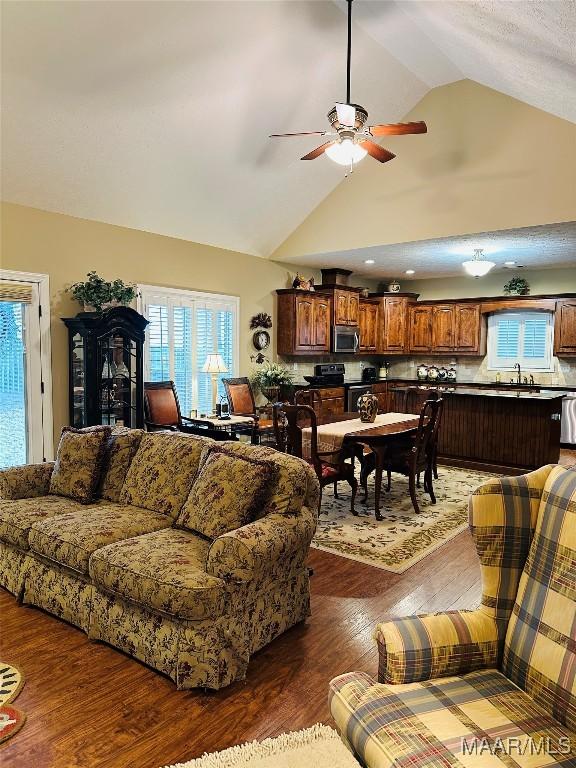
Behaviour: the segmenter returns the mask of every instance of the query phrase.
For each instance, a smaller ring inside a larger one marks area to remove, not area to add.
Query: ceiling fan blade
[[[322,154],[328,146],[334,144],[334,141],[329,141],[320,146],[313,150],[309,153],[301,158],[301,160],[311,160],[316,158]]]
[[[317,135],[324,135],[327,133],[324,131],[316,131],[312,132],[303,132],[291,133],[277,134],[273,134],[269,136],[270,138],[275,137],[289,137],[294,136]]]
[[[382,147],[369,140],[366,140],[358,143],[368,152],[368,154],[382,163],[392,160],[395,156],[394,154]]]
[[[370,133],[374,136],[405,135],[406,134],[418,134],[427,132],[426,122],[420,121],[418,122],[414,122],[378,125],[369,126]]]
[[[339,122],[341,126],[353,127],[355,126],[356,116],[356,110],[354,106],[342,103],[336,103],[335,105]]]

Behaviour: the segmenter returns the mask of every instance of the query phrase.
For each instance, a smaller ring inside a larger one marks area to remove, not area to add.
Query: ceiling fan
[[[279,134],[272,134],[269,138],[314,135],[333,137],[301,158],[303,160],[312,160],[325,153],[331,159],[338,164],[347,165],[353,170],[353,165],[361,160],[368,154],[382,163],[392,160],[396,155],[372,141],[373,137],[397,135],[427,133],[427,127],[424,121],[392,124],[366,125],[368,113],[364,107],[350,102],[352,10],[352,0],[347,0],[348,12],[347,75],[346,103],[336,103],[327,115],[332,131],[319,131]]]

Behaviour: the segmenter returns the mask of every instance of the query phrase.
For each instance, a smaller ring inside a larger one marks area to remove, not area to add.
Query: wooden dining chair
[[[350,485],[352,493],[351,498],[351,512],[356,515],[354,504],[357,492],[358,482],[354,473],[354,452],[345,448],[341,448],[335,451],[325,452],[318,451],[317,414],[311,406],[303,404],[292,405],[284,403],[278,403],[273,406],[273,422],[277,445],[279,449],[298,457],[303,458],[312,465],[318,478],[321,489],[330,484],[334,485],[334,496],[338,498],[337,485],[339,481],[344,480]],[[310,442],[310,456],[303,456],[303,426],[311,427]],[[351,458],[350,464],[345,460]]]
[[[211,438],[219,441],[228,440],[238,440],[235,436],[223,431],[214,429],[210,422],[203,422],[199,420],[192,420],[182,416],[177,391],[173,381],[164,381],[160,382],[144,382],[144,397],[145,425],[148,431],[178,431]]]
[[[262,442],[262,436],[270,436],[273,432],[273,423],[271,419],[261,419],[255,401],[253,390],[250,381],[247,377],[239,377],[237,378],[223,378],[222,381],[225,389],[231,415],[246,416],[253,418],[253,424],[245,429],[251,434],[251,442],[257,444]],[[240,427],[238,431],[242,431]]]
[[[308,405],[314,409],[319,416],[322,411],[322,398],[319,391],[315,389],[306,389],[297,390],[294,396],[294,403],[297,405]]]
[[[419,475],[423,473],[424,477],[424,491],[430,495],[432,504],[437,503],[433,487],[433,470],[435,455],[435,448],[443,407],[443,400],[439,398],[425,401],[421,410],[416,435],[409,437],[404,437],[390,443],[388,454],[383,467],[387,473],[387,491],[391,491],[391,473],[399,473],[409,478],[409,491],[413,506],[416,512],[420,512],[416,494],[416,489]],[[375,458],[373,454],[367,454],[364,459],[361,471],[360,482],[364,489],[364,504],[368,498],[367,480],[369,475],[375,468]]]

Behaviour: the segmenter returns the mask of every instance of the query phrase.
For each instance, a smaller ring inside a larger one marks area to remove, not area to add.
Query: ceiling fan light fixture
[[[349,138],[346,138],[333,144],[326,148],[325,153],[328,157],[339,165],[348,166],[359,162],[367,155],[367,151]]]
[[[462,265],[468,274],[476,278],[484,277],[492,268],[497,265],[493,262],[483,258],[483,248],[474,249],[474,259],[463,262]]]

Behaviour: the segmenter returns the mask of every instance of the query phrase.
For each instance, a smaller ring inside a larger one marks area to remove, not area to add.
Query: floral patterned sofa
[[[305,462],[272,449],[240,443],[222,443],[179,433],[147,433],[119,428],[110,437],[96,499],[88,505],[49,492],[54,464],[29,465],[0,471],[0,584],[27,604],[38,606],[84,630],[90,638],[107,642],[173,678],[179,688],[204,687],[218,689],[244,677],[251,654],[309,615],[309,580],[306,559],[316,524],[319,490],[315,475]],[[233,465],[235,456],[253,464],[263,463],[271,473],[259,507],[248,523],[219,534],[220,520],[194,517],[198,503],[213,497],[220,505],[224,496],[230,511],[248,492],[249,472],[242,472],[222,483],[223,462]],[[200,535],[194,525],[211,534]]]
[[[330,707],[340,734],[366,767],[373,768],[487,768],[491,767],[576,768],[576,469],[550,465],[522,476],[489,480],[476,489],[470,500],[470,526],[481,563],[483,590],[481,606],[476,611],[458,611],[386,621],[375,628],[380,657],[378,683],[363,672],[352,672],[333,679],[330,684]]]

